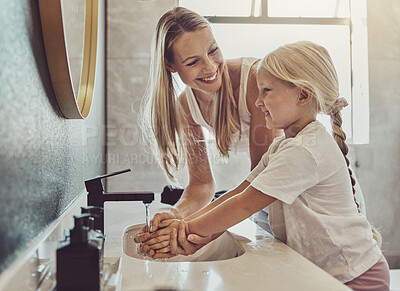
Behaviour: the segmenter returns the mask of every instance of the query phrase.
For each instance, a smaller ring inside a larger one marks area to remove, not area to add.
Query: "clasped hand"
[[[164,258],[170,258],[180,254],[183,255],[189,255],[194,253],[206,244],[212,240],[210,235],[205,237],[189,233],[189,226],[187,221],[171,218],[157,223],[157,229],[155,229],[155,224],[152,225],[150,232],[144,232],[143,228],[135,237],[135,242],[141,243],[140,252],[152,257],[153,259]]]

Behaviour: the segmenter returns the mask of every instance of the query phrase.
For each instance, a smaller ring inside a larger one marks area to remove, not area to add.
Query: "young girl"
[[[354,189],[352,182],[352,174],[348,167],[346,136],[341,128],[342,120],[340,110],[347,105],[345,99],[339,97],[338,79],[333,63],[326,49],[312,42],[299,42],[281,47],[265,57],[260,64],[257,73],[257,82],[260,93],[256,105],[264,112],[267,127],[283,129],[286,135],[276,138],[258,165],[239,186],[183,221],[175,220],[164,221],[159,227],[166,227],[150,235],[148,243],[153,249],[168,248],[174,253],[180,253],[176,242],[177,230],[181,233],[194,234],[205,237],[215,236],[263,208],[270,205],[270,224],[273,232],[276,237],[339,280],[355,290],[389,290],[389,272],[387,263],[371,232],[371,226],[363,215],[359,213],[353,199]],[[319,112],[331,115],[333,138],[315,118]],[[162,241],[161,236],[167,237],[171,233],[171,244]]]
[[[262,122],[264,114],[254,105],[258,94],[255,75],[258,60],[254,58],[244,58],[225,61],[206,19],[195,13],[182,7],[177,7],[165,13],[159,20],[154,35],[149,85],[147,97],[147,111],[143,115],[148,136],[155,141],[154,147],[157,156],[168,177],[173,180],[176,171],[187,161],[189,173],[189,183],[179,201],[169,212],[156,214],[151,223],[153,229],[157,229],[159,221],[168,218],[184,218],[208,204],[214,196],[215,184],[208,158],[206,144],[202,129],[204,127],[214,134],[218,151],[222,157],[229,157],[230,151],[249,151],[252,169],[256,166],[276,135],[274,129],[267,129]],[[176,73],[187,86],[183,93],[177,99],[172,73]]]

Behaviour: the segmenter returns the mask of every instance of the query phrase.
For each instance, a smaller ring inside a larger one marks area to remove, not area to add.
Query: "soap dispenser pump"
[[[57,282],[57,291],[72,290],[79,290],[96,291],[100,290],[100,248],[95,244],[89,243],[88,236],[89,229],[85,225],[85,221],[92,215],[88,214],[83,214],[78,216],[74,216],[75,227],[70,232],[70,240],[61,241],[57,250],[57,270],[56,274]]]

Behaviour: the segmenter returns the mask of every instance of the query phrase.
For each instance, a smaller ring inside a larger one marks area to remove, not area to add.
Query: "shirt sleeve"
[[[267,166],[265,166],[267,158],[265,155],[267,154],[264,154],[260,161],[257,165],[249,174],[246,178],[247,181],[251,183],[263,170]]]
[[[293,203],[295,199],[305,191],[318,183],[317,166],[315,159],[308,150],[301,146],[285,146],[277,152],[269,156],[267,163],[261,166],[265,167],[260,172],[260,168],[264,158],[250,174],[247,179],[251,184],[249,185],[256,189],[285,203],[289,204]]]

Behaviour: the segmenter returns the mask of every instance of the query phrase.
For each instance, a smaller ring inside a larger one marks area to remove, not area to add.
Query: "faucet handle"
[[[108,177],[117,175],[122,174],[128,172],[132,171],[130,170],[132,169],[124,169],[126,170],[116,171],[118,172],[113,172],[108,174],[96,176],[95,178],[89,180],[100,179],[106,178]]]
[[[91,179],[85,181],[85,184],[87,192],[92,193],[96,193],[96,192],[101,194],[104,191],[103,184],[101,180],[104,178],[121,174],[132,171],[130,170],[132,169],[125,169],[125,170],[114,172],[109,174],[101,175],[95,177]]]

